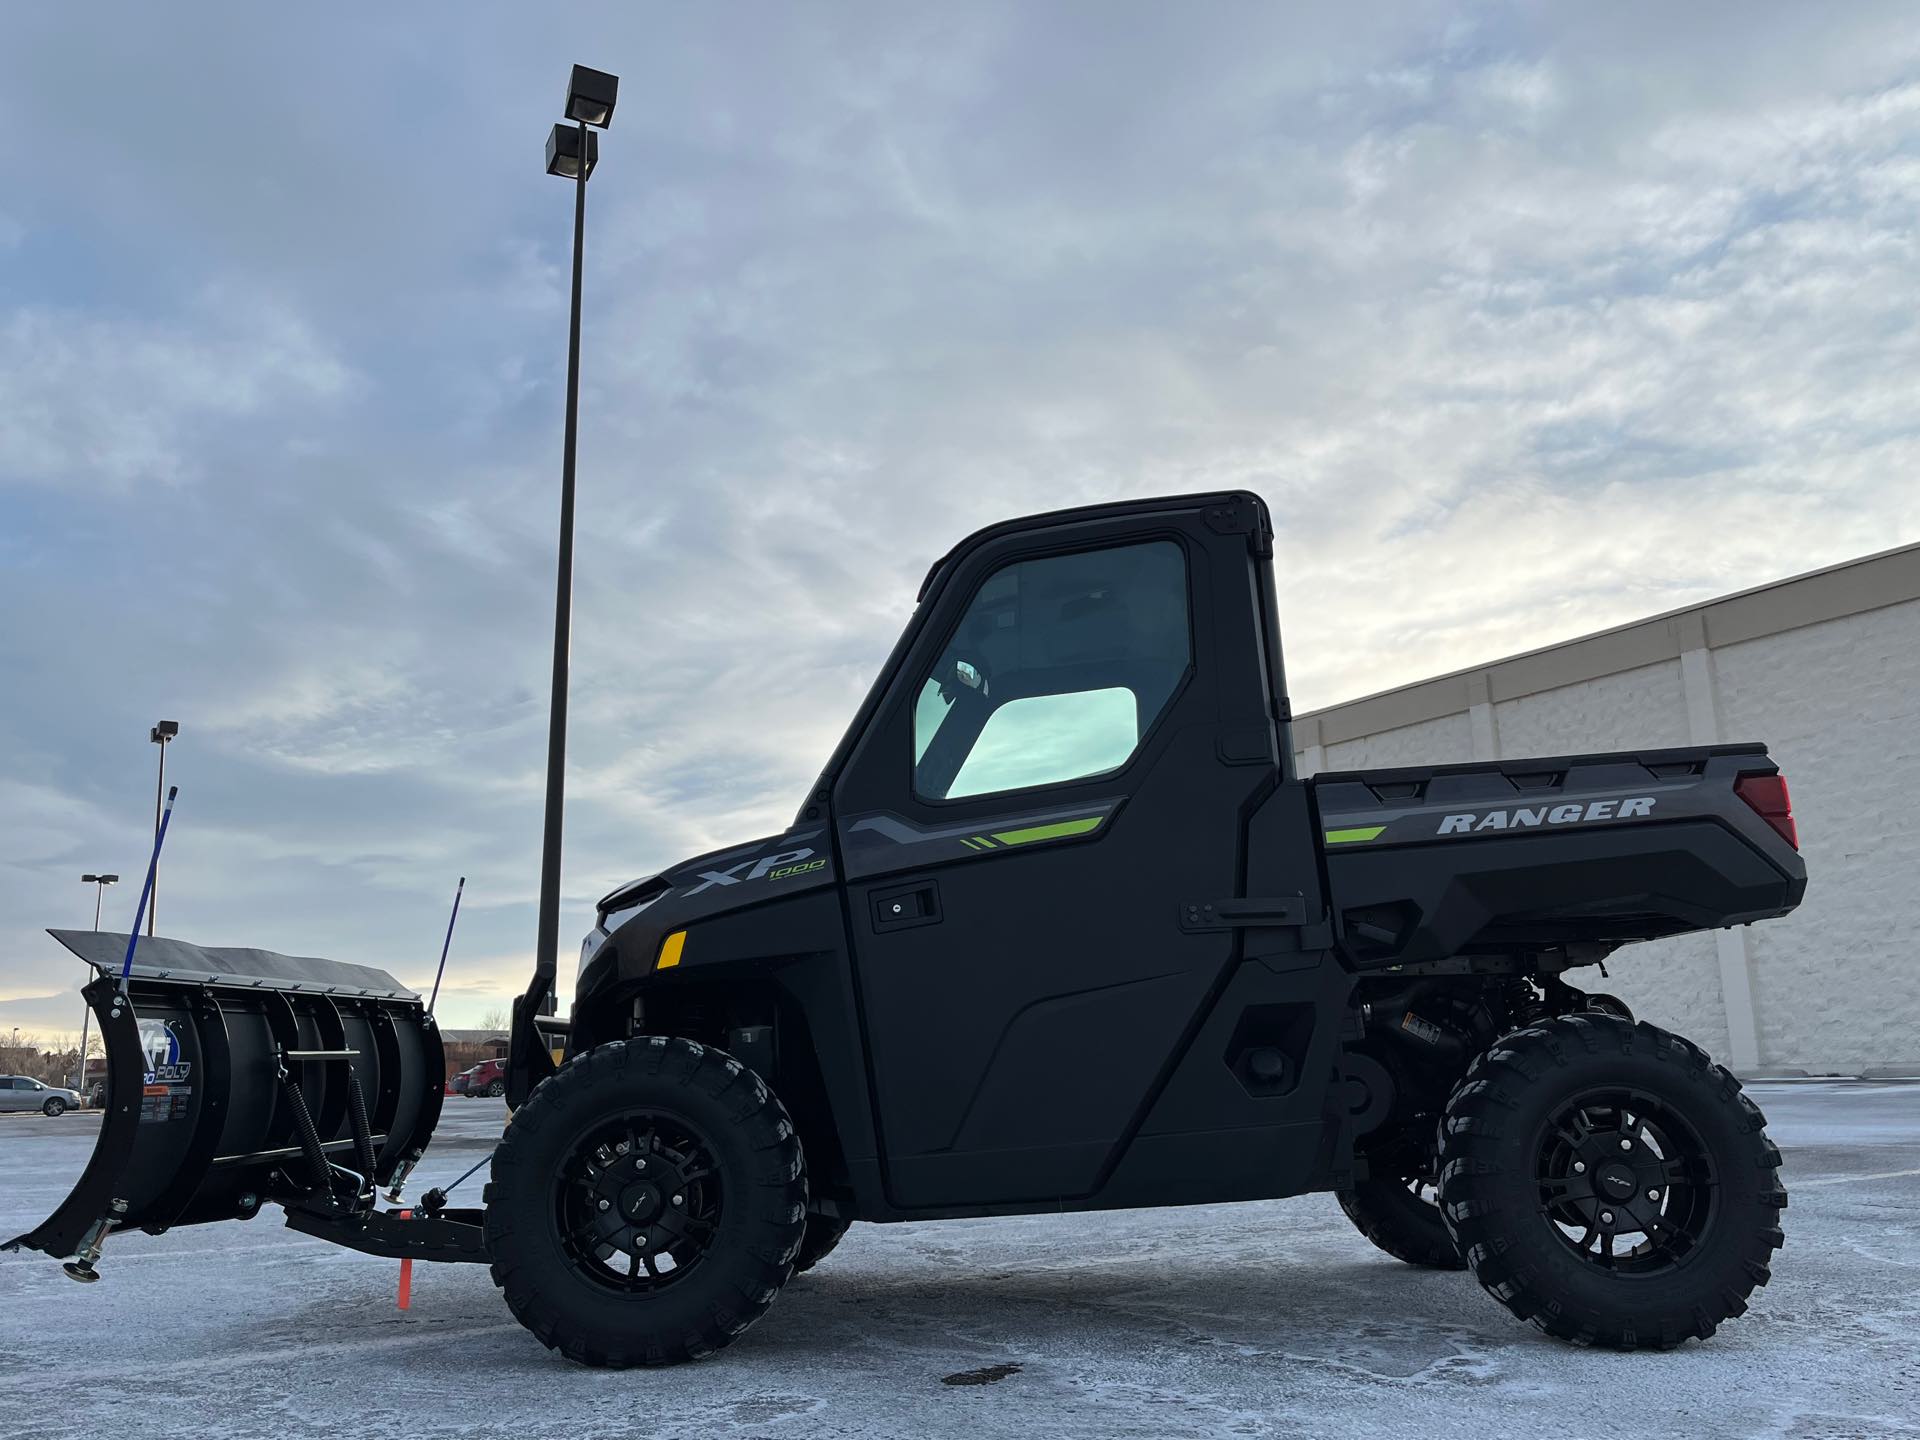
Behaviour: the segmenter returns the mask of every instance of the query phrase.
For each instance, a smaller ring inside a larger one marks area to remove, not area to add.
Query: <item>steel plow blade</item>
[[[268,1201],[346,1212],[369,1208],[374,1189],[420,1158],[439,1119],[444,1079],[442,1040],[420,997],[377,968],[253,949],[201,947],[168,938],[141,939],[130,974],[120,977],[129,936],[107,932],[52,930],[50,934],[99,973],[82,991],[101,1028],[107,1066],[105,1106],[96,1147],[76,1187],[45,1222],[0,1248],[30,1248],[58,1258],[77,1257],[68,1273],[87,1280],[106,1236],[133,1227],[156,1233],[177,1225],[250,1218]]]

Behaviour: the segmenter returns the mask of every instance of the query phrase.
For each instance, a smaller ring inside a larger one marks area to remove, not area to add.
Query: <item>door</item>
[[[15,1077],[0,1080],[0,1111],[19,1111],[29,1108],[30,1090],[33,1082],[25,1078]]]
[[[1092,1196],[1114,1165],[1234,956],[1231,936],[1182,930],[1181,904],[1238,895],[1243,808],[1272,777],[1271,719],[1265,713],[1245,535],[1220,535],[1187,516],[1049,527],[985,544],[947,578],[835,787],[835,810],[889,1195],[902,1208],[1033,1202]]]

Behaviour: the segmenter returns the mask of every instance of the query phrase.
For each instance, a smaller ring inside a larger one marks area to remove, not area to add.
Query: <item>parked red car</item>
[[[505,1095],[505,1058],[494,1058],[476,1065],[456,1076],[453,1083],[454,1092],[471,1097],[487,1096],[496,1098]]]

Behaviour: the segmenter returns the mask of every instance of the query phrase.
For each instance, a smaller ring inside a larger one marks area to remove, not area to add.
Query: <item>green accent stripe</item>
[[[1105,817],[1096,815],[1071,820],[1001,832],[993,832],[993,838],[1006,845],[1017,845],[1084,834],[1097,829]]]
[[[1372,841],[1384,832],[1387,826],[1360,827],[1325,831],[1324,836],[1326,844],[1340,844]]]

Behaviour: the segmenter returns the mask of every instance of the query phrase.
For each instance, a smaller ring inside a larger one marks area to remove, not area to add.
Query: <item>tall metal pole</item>
[[[167,741],[164,737],[157,739],[160,753],[158,776],[156,785],[155,836],[159,836],[162,817],[162,793],[164,789],[164,769]],[[157,870],[151,878],[151,886],[147,911],[147,933],[150,939],[154,934],[155,916],[157,909]],[[139,920],[136,915],[136,929]]]
[[[88,1098],[85,1084],[87,1049],[91,1016],[90,1005],[83,1005],[83,1025],[74,1088],[81,1098],[80,1103],[83,1108]],[[96,881],[96,911],[93,929],[98,931],[105,884]]]
[[[579,156],[574,227],[572,283],[551,698],[542,866],[536,949],[536,973],[551,978],[557,969],[569,664],[582,280],[588,141],[587,124],[578,124]]]

